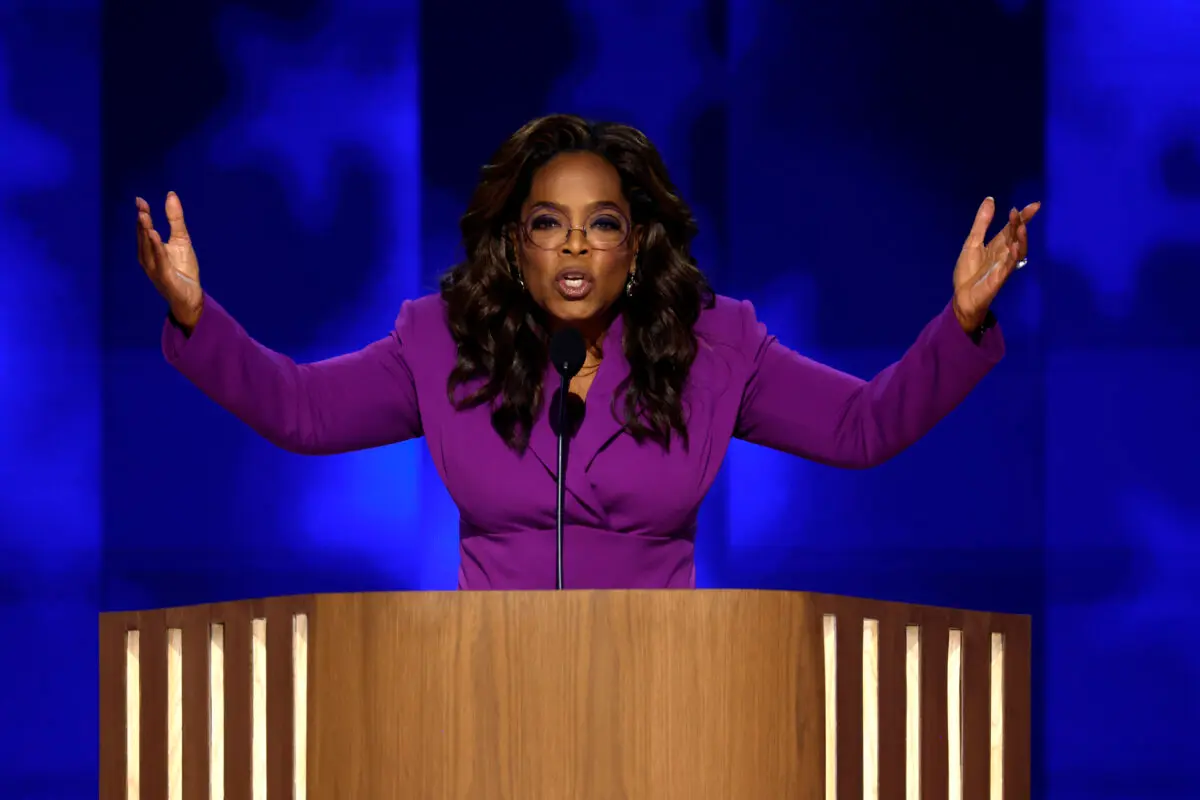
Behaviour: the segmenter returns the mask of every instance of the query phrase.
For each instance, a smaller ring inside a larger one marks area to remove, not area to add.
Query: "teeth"
[[[581,278],[565,278],[564,281],[567,287],[574,289],[582,288],[584,284],[584,280]]]

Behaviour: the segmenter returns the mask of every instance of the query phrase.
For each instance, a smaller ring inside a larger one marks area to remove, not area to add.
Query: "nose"
[[[566,239],[563,246],[563,254],[572,255],[582,255],[588,251],[588,243],[583,229],[574,227],[568,229]]]

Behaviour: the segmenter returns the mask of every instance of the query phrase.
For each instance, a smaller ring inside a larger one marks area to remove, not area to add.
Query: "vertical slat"
[[[838,754],[837,730],[838,726],[837,691],[838,677],[837,660],[838,646],[837,638],[838,620],[834,614],[824,614],[823,619],[824,715],[825,783],[825,800],[838,800],[838,776],[837,772]]]
[[[1004,733],[1005,729],[1004,710],[1005,687],[1004,682],[1005,638],[1003,633],[993,632],[990,636],[991,654],[989,666],[990,677],[989,696],[990,725],[989,736],[989,800],[1004,800]]]
[[[863,797],[863,726],[862,674],[863,670],[863,620],[861,614],[844,614],[838,619],[837,640],[837,756],[838,797],[842,800]]]
[[[99,719],[100,723],[99,750],[100,781],[99,800],[126,800],[126,678],[125,674],[126,644],[126,625],[124,616],[115,614],[101,614],[99,624]]]
[[[309,653],[309,617],[306,612],[296,613],[294,618],[292,662],[293,686],[293,770],[294,800],[307,800],[307,741],[308,719],[308,675]]]
[[[921,695],[922,679],[921,626],[914,624],[905,624],[905,800],[920,800],[922,789],[921,776],[922,754]]]
[[[184,800],[210,800],[209,785],[209,674],[208,663],[209,655],[208,606],[196,606],[180,610],[180,623],[183,633],[183,794]]]
[[[252,800],[252,709],[251,608],[245,604],[222,604],[220,608],[220,620],[223,624],[224,650],[224,677],[225,699],[224,711],[225,733],[224,764],[225,768],[225,800]]]
[[[224,622],[209,622],[208,672],[208,772],[209,800],[224,800],[226,780],[225,761],[226,737],[225,712],[225,667]]]
[[[880,620],[867,618],[863,620],[862,633],[862,680],[861,687],[862,709],[862,758],[863,766],[862,779],[864,800],[879,800],[879,654]]]
[[[1030,764],[1031,754],[1031,638],[1029,622],[1012,620],[1005,634],[1004,680],[1005,684],[1004,713],[1005,727],[1004,760],[1004,787],[1006,800],[1019,800],[1030,796],[1031,786]]]
[[[168,800],[183,800],[183,708],[184,704],[183,669],[183,630],[173,622],[167,621],[167,716],[168,724],[167,741],[168,763]]]
[[[963,800],[963,738],[963,630],[958,627],[952,627],[948,636],[949,643],[947,663],[948,671],[946,691],[947,703],[947,731],[949,787],[948,794],[950,800]]]
[[[948,725],[947,706],[947,668],[949,629],[947,614],[939,609],[926,608],[921,611],[921,800],[948,800],[949,778],[947,730]]]
[[[251,646],[252,680],[252,800],[266,800],[267,790],[267,743],[268,739],[267,700],[268,683],[267,666],[267,620],[256,613],[251,626],[252,635]]]
[[[160,611],[147,611],[138,613],[138,624],[140,631],[140,688],[141,700],[140,723],[140,777],[141,800],[166,800],[168,781],[168,727],[167,642],[164,613]]]
[[[267,743],[267,789],[270,800],[293,800],[293,620],[284,603],[272,602],[268,604],[267,627],[267,724],[269,731]]]
[[[972,614],[967,617],[964,624],[963,679],[963,789],[965,798],[982,800],[988,797],[990,760],[990,662],[991,658],[990,621],[985,614]]]
[[[905,794],[905,618],[890,608],[881,614],[879,644],[879,800],[904,800]]]
[[[135,626],[126,632],[125,667],[126,700],[125,713],[125,750],[126,754],[125,771],[126,777],[125,794],[126,800],[140,800],[141,772],[141,653],[140,645],[142,632]]]

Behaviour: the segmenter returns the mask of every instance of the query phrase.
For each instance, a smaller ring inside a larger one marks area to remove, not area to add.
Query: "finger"
[[[165,206],[166,215],[170,228],[170,239],[188,240],[189,238],[184,219],[182,205],[177,195],[173,192],[169,192],[166,199]]]
[[[1007,221],[1005,225],[989,243],[989,248],[993,244],[997,244],[1002,247],[1006,247],[1012,241],[1016,239],[1017,231],[1021,223],[1020,211],[1019,213],[1015,207],[1009,210]]]
[[[991,297],[995,295],[1016,269],[1019,258],[1018,246],[1014,242],[1008,248],[1002,260],[989,278],[989,293]]]
[[[143,212],[138,215],[136,225],[138,260],[142,267],[149,273],[154,269],[154,255],[150,240],[149,234],[152,229],[152,225],[149,214]]]
[[[1018,260],[1022,260],[1026,258],[1028,254],[1028,231],[1027,224],[1039,211],[1042,203],[1038,201],[1029,204],[1022,210],[1020,216],[1021,222],[1016,232],[1015,240],[1019,246],[1018,255]]]
[[[194,285],[198,284],[195,279],[186,275],[172,265],[170,257],[160,236],[157,231],[151,230],[150,239],[156,263],[156,268],[160,281],[180,281]]]
[[[989,196],[983,201],[978,210],[973,225],[963,248],[982,247],[987,231],[995,212],[995,203],[993,198]]]
[[[1015,243],[1016,247],[1016,264],[1028,255],[1028,231],[1025,223],[1035,216],[1041,205],[1040,201],[1029,204],[1019,211],[1015,208],[1010,209],[1007,224],[988,243],[987,248],[989,256],[998,250],[1011,248]],[[992,277],[1003,264],[1003,254],[1001,251],[984,265],[985,273],[979,280]]]
[[[157,231],[151,229],[148,234],[149,241],[156,272],[159,274],[161,279],[170,268],[169,257],[165,249],[165,245]]]
[[[1005,237],[1003,241],[1006,246],[1018,240],[1020,230],[1023,225],[1021,213],[1014,206],[1009,213],[1009,218],[1004,230]]]
[[[135,204],[137,209],[139,213],[144,212],[148,214],[150,213],[150,207],[143,197],[139,196],[135,198]]]
[[[1013,207],[1008,213],[1006,224],[987,242],[985,262],[983,268],[988,270],[1002,255],[1004,250],[1009,244],[1017,239],[1017,234],[1020,223],[1020,213]]]
[[[988,264],[975,282],[975,287],[984,291],[989,298],[999,287],[1013,270],[1016,262],[1015,254],[1016,250],[1016,243],[1010,243]]]

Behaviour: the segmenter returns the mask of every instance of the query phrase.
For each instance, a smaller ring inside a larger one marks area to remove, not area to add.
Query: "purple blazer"
[[[949,305],[931,321],[901,359],[867,382],[790,351],[767,332],[750,303],[719,296],[714,308],[703,312],[696,328],[700,346],[687,386],[689,448],[636,444],[611,412],[614,391],[629,369],[619,347],[610,347],[589,391],[583,421],[570,444],[564,528],[564,578],[567,588],[689,588],[695,585],[693,553],[698,510],[717,473],[733,436],[836,467],[859,469],[881,464],[918,440],[955,407],[1004,355],[1004,342],[998,326],[985,331],[978,344],[962,331]],[[460,589],[553,589],[556,575],[555,513],[556,439],[545,413],[535,422],[528,451],[522,457],[509,450],[491,427],[489,408],[456,412],[447,399],[447,378],[457,355],[440,296],[430,295],[403,303],[392,333],[357,352],[302,366],[258,343],[210,296],[200,321],[188,338],[168,322],[161,341],[167,360],[212,399],[278,447],[300,454],[336,454],[424,437],[437,469],[460,512]],[[559,381],[551,369],[546,378],[547,408]],[[621,341],[621,320],[610,331],[611,341]]]

